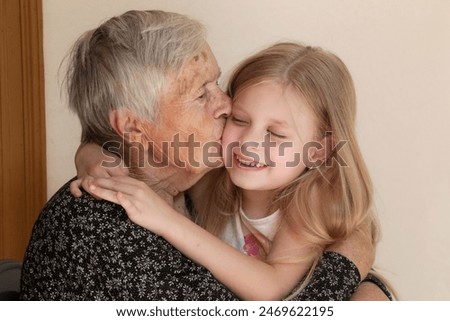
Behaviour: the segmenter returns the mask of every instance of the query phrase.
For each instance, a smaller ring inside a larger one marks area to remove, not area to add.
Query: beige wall
[[[57,76],[59,64],[71,45],[82,32],[96,26],[104,19],[130,9],[162,9],[187,14],[204,22],[209,29],[209,40],[225,74],[243,57],[275,41],[291,39],[322,46],[335,52],[345,61],[354,76],[359,103],[358,130],[361,145],[375,184],[377,204],[384,237],[379,245],[376,265],[398,290],[401,300],[450,300],[450,168],[450,1],[442,0],[327,0],[245,0],[191,0],[187,1],[147,0],[44,0],[44,29],[48,170],[48,192],[50,197],[66,180],[75,175],[73,156],[78,144],[80,133],[78,121],[68,110],[61,96]]]

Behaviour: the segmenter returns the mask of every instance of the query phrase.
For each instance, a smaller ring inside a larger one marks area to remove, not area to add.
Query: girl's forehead
[[[268,80],[248,87],[239,92],[234,101],[233,106],[233,113],[242,115],[246,115],[251,118],[263,120],[268,124],[276,126],[289,127],[295,130],[302,128],[308,131],[318,131],[318,122],[312,109],[307,101],[299,91],[293,85],[286,85],[278,81]]]
[[[238,109],[247,109],[250,107],[255,108],[259,106],[262,107],[269,107],[268,111],[278,112],[283,108],[292,109],[292,112],[296,112],[299,109],[304,109],[307,104],[300,92],[292,86],[283,84],[280,81],[268,80],[266,81],[257,83],[246,87],[237,93],[233,100],[233,108]]]

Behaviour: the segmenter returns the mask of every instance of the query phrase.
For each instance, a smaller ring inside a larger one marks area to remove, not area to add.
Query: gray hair
[[[159,94],[164,86],[167,76],[171,73],[177,74],[185,62],[196,54],[206,44],[205,27],[198,22],[180,14],[161,11],[129,11],[119,16],[109,19],[97,28],[85,33],[77,40],[70,53],[65,81],[67,88],[70,108],[79,116],[82,128],[82,142],[94,142],[100,145],[110,140],[118,138],[110,127],[109,116],[111,110],[125,107],[142,119],[153,121],[158,113]]]

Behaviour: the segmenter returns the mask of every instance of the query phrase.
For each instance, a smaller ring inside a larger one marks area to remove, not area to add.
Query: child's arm
[[[90,189],[93,194],[104,199],[120,204],[124,207],[132,221],[162,236],[184,254],[205,267],[220,281],[239,297],[246,300],[279,300],[285,297],[301,279],[309,268],[311,262],[280,264],[269,264],[247,256],[206,231],[176,211],[160,198],[144,183],[128,177],[114,177],[109,179],[95,179]],[[286,227],[281,227],[276,242],[277,246],[270,252],[270,256],[280,254],[299,253],[304,250],[299,245],[298,239],[294,238]]]
[[[81,144],[78,149],[75,156],[75,164],[77,172],[77,179],[71,182],[70,187],[71,192],[75,197],[79,197],[82,195],[81,186],[86,191],[88,191],[88,187],[93,179],[97,177],[124,176],[128,175],[128,169],[124,167],[120,159],[113,154],[107,152],[99,145],[92,143],[85,144]]]

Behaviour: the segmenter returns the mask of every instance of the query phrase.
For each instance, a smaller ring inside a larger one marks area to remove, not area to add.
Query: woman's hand
[[[162,198],[151,189],[148,185],[143,182],[127,176],[118,176],[107,178],[97,178],[91,181],[89,188],[90,193],[98,197],[115,203],[120,205],[125,209],[130,220],[139,225],[159,235],[163,235],[163,232],[170,230],[170,225],[174,223],[176,219],[182,216]]]
[[[82,195],[81,186],[84,190],[89,192],[88,188],[94,178],[99,177],[127,176],[129,173],[128,169],[124,166],[122,161],[116,156],[103,150],[99,145],[91,143],[86,144],[81,144],[78,149],[75,158],[75,163],[77,171],[77,179],[70,183],[70,191],[75,197],[79,197]]]

